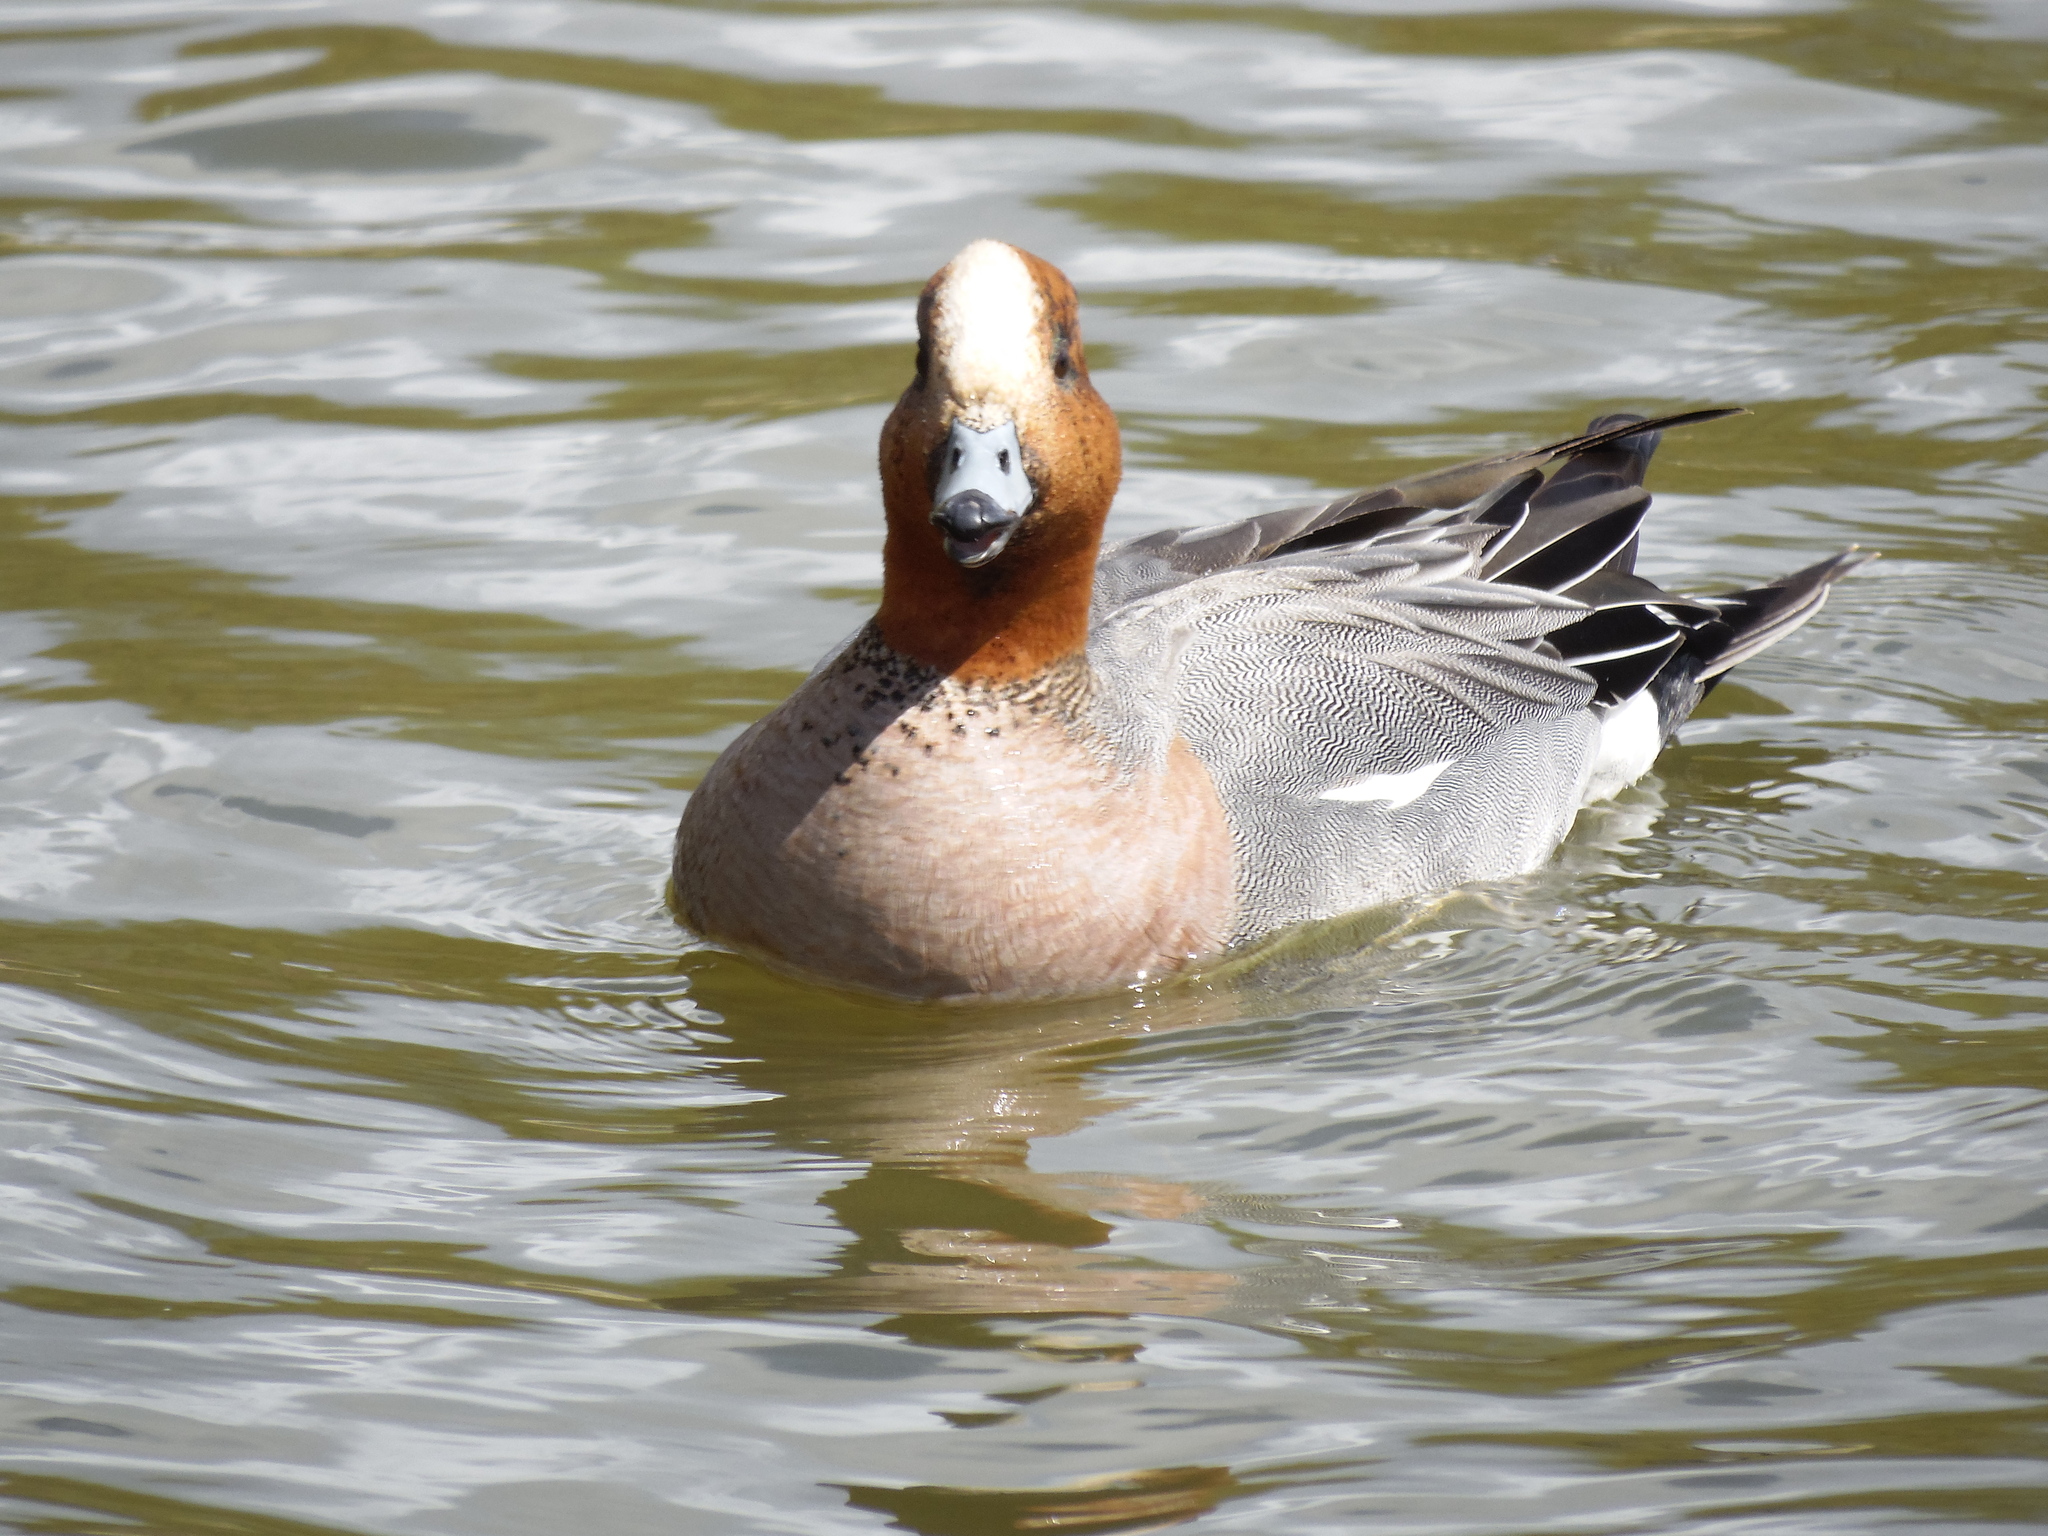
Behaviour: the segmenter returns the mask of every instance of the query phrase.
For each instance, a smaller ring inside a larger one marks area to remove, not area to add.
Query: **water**
[[[2048,1179],[2042,875],[2048,864],[2048,477],[2042,474],[2048,26],[2037,0],[1667,0],[1559,11],[1513,1],[1047,5],[9,1],[0,16],[0,1016],[7,1038],[5,1522],[38,1533],[1083,1532],[1931,1532],[2048,1521]],[[876,598],[875,431],[908,371],[912,296],[933,267],[983,233],[1045,253],[1080,284],[1095,370],[1131,445],[1117,531],[1212,520],[1568,432],[1601,412],[1746,401],[1756,414],[1666,441],[1645,568],[1675,582],[1743,584],[1854,542],[1885,552],[1814,624],[1722,689],[1650,780],[1530,878],[1309,935],[1192,988],[969,1017],[846,1001],[689,942],[660,910],[667,834],[696,775]]]

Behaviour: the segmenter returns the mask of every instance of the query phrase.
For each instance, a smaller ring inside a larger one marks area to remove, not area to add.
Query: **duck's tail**
[[[1727,671],[1778,642],[1819,612],[1833,583],[1878,555],[1854,546],[1760,587],[1693,600],[1715,610],[1688,630],[1678,651],[1647,685],[1656,700],[1663,734],[1669,738]]]
[[[1456,542],[1480,552],[1477,574],[1486,580],[1547,591],[1575,599],[1592,610],[1531,643],[1595,678],[1595,707],[1610,708],[1647,694],[1656,700],[1663,736],[1669,736],[1727,670],[1775,643],[1818,612],[1832,583],[1874,555],[1853,548],[1755,589],[1704,596],[1674,595],[1636,573],[1638,535],[1651,501],[1642,481],[1663,431],[1745,413],[1740,407],[1716,407],[1647,418],[1632,414],[1603,415],[1578,435],[1532,449],[1481,459],[1347,495],[1324,505],[1286,508],[1218,527],[1146,535],[1118,548],[1098,572],[1097,603],[1109,605],[1250,562],[1420,542]]]
[[[1833,582],[1878,556],[1852,545],[1842,552],[1760,587],[1701,599],[1719,610],[1715,618],[1701,628],[1693,647],[1702,653],[1702,677],[1713,679],[1779,641],[1819,611]]]
[[[1757,588],[1703,596],[1671,594],[1634,572],[1639,530],[1651,499],[1641,484],[1663,429],[1734,413],[1725,409],[1649,420],[1634,415],[1610,415],[1593,421],[1584,436],[1553,447],[1568,462],[1546,481],[1525,470],[1471,511],[1472,520],[1502,528],[1489,545],[1482,568],[1488,580],[1546,589],[1588,604],[1594,612],[1546,636],[1558,655],[1599,682],[1598,703],[1613,706],[1647,692],[1654,698],[1666,737],[1689,715],[1722,674],[1785,637],[1818,612],[1834,582],[1875,555],[1852,548]]]

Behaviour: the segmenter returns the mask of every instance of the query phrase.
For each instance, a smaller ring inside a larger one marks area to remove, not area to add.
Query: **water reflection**
[[[722,1072],[754,1097],[728,1111],[731,1133],[766,1133],[782,1146],[859,1164],[863,1171],[820,1199],[846,1237],[828,1274],[734,1281],[660,1300],[674,1311],[848,1311],[887,1314],[890,1332],[956,1344],[971,1337],[1001,1344],[1000,1319],[1091,1315],[1220,1317],[1312,1335],[1374,1333],[1396,1314],[1423,1318],[1389,1293],[1480,1285],[1574,1284],[1740,1253],[1749,1245],[1712,1240],[1549,1244],[1479,1241],[1451,1224],[1399,1218],[1354,1204],[1265,1198],[1239,1189],[1112,1171],[1048,1173],[1031,1167],[1031,1142],[1071,1135],[1125,1105],[1090,1082],[1136,1048],[1219,1078],[1261,1056],[1279,1062],[1337,1040],[1351,1062],[1387,1073],[1528,1038],[1529,1025],[1464,1018],[1427,1023],[1447,993],[1433,986],[1419,1008],[1369,1022],[1366,1010],[1389,976],[1453,954],[1472,923],[1507,939],[1545,903],[1542,881],[1490,896],[1480,891],[1312,930],[1224,971],[1085,1003],[988,1009],[917,1008],[830,995],[720,956],[699,956],[691,980],[693,1002],[720,1017]],[[1337,1122],[1260,1147],[1266,1157],[1464,1133],[1475,1145],[1509,1134],[1531,1149],[1678,1136],[1651,1121],[1619,1118],[1540,1138],[1524,1122],[1487,1131],[1490,1117],[1450,1122],[1425,1109]],[[1109,1248],[1119,1223],[1174,1223],[1215,1233],[1234,1252],[1221,1268],[1162,1262]],[[1693,989],[1668,1034],[1705,1035],[1749,1028],[1756,1004],[1741,988]],[[1293,1022],[1246,1036],[1245,1002],[1289,996]],[[1437,1180],[1445,1186],[1509,1182],[1515,1173],[1470,1170]],[[1392,1358],[1421,1360],[1407,1338],[1390,1346]],[[978,1319],[964,1331],[946,1317]]]
[[[737,960],[701,969],[692,986],[697,1001],[721,1014],[734,1052],[725,1070],[761,1098],[734,1113],[740,1125],[768,1133],[787,1146],[866,1164],[865,1171],[821,1200],[849,1237],[830,1276],[744,1283],[719,1305],[924,1314],[1211,1313],[1227,1305],[1240,1285],[1235,1273],[1143,1267],[1095,1254],[1113,1230],[1095,1212],[1116,1211],[1173,1219],[1202,1212],[1202,1196],[1167,1179],[1100,1179],[1078,1184],[1034,1173],[1028,1165],[1032,1139],[1069,1134],[1112,1105],[1088,1088],[1088,1074],[1127,1040],[1200,1023],[1224,1010],[1211,1000],[1129,994],[1077,1007],[940,1011],[834,998],[759,974]],[[694,1311],[702,1299],[680,1297],[669,1305]]]
[[[1037,1330],[1020,1340],[1019,1320],[1217,1315],[1242,1306],[1246,1272],[1146,1264],[1102,1253],[1114,1230],[1106,1216],[1201,1221],[1208,1203],[1203,1194],[1175,1180],[1121,1176],[1051,1178],[1028,1167],[1032,1139],[1069,1134],[1112,1105],[1088,1087],[1089,1072],[1128,1041],[1203,1023],[1203,1001],[1129,995],[1076,1009],[922,1010],[834,1001],[829,1015],[809,988],[761,979],[735,963],[700,970],[692,994],[724,1015],[732,1077],[765,1097],[738,1111],[737,1121],[792,1146],[867,1163],[863,1172],[820,1198],[846,1238],[826,1275],[741,1282],[719,1298],[677,1297],[660,1303],[677,1311],[880,1313],[879,1332],[933,1348],[1015,1351],[1021,1343],[1045,1358],[1072,1364],[1137,1361],[1140,1345],[1098,1332],[1073,1337]],[[1131,1471],[1054,1486],[842,1485],[849,1506],[890,1515],[892,1528],[934,1536],[996,1536],[1037,1531],[1103,1533],[1169,1529],[1211,1510],[1242,1486],[1226,1467],[1198,1466]],[[758,1351],[799,1377],[885,1379],[929,1369],[897,1350],[811,1343]],[[1042,1393],[992,1394],[981,1407],[942,1414],[958,1430],[1004,1426]],[[1091,1381],[1095,1390],[1140,1383]]]
[[[528,135],[486,131],[471,127],[463,113],[433,109],[368,109],[272,119],[191,130],[140,141],[127,149],[127,154],[180,153],[205,170],[263,170],[285,175],[344,174],[376,176],[468,171],[516,164],[548,141]]]
[[[1111,1476],[1061,1488],[971,1489],[925,1486],[902,1488],[847,1487],[848,1505],[890,1514],[894,1528],[917,1532],[922,1536],[989,1536],[1036,1531],[1103,1533],[1160,1530],[1184,1523],[1213,1508],[1244,1486],[1225,1469],[1195,1466]]]

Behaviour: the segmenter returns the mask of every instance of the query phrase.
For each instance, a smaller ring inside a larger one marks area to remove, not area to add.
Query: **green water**
[[[0,0],[0,1017],[5,1118],[0,1520],[19,1532],[588,1536],[874,1532],[1852,1533],[2048,1526],[2047,936],[2048,456],[2048,11],[2036,0],[1670,0],[1568,10],[1506,0],[1007,4]],[[1097,380],[1127,430],[1117,532],[1212,521],[1567,433],[1601,412],[1747,402],[1755,414],[1667,440],[1643,567],[1673,585],[1742,585],[1855,542],[1884,552],[1814,623],[1721,689],[1644,786],[1582,825],[1553,868],[1408,914],[1336,926],[1193,987],[967,1017],[845,1001],[689,941],[660,909],[668,833],[696,776],[874,602],[880,568],[874,434],[910,368],[911,300],[929,271],[981,234],[1025,244],[1075,277]]]

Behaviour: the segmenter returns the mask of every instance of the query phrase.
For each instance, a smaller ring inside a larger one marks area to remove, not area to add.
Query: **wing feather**
[[[1647,693],[1668,733],[1721,673],[1811,618],[1832,582],[1867,557],[1852,551],[1757,589],[1706,597],[1675,596],[1633,571],[1648,501],[1642,477],[1662,431],[1739,413],[1722,407],[1655,417],[1605,416],[1574,437],[1405,479],[1316,506],[1288,507],[1230,524],[1144,535],[1107,550],[1098,566],[1092,647],[1103,688],[1129,695],[1103,715],[1134,735],[1116,746],[1125,759],[1158,758],[1183,739],[1209,769],[1243,849],[1240,936],[1534,866],[1564,834],[1594,769],[1603,714]],[[1400,785],[1399,794],[1357,794],[1358,785]]]

